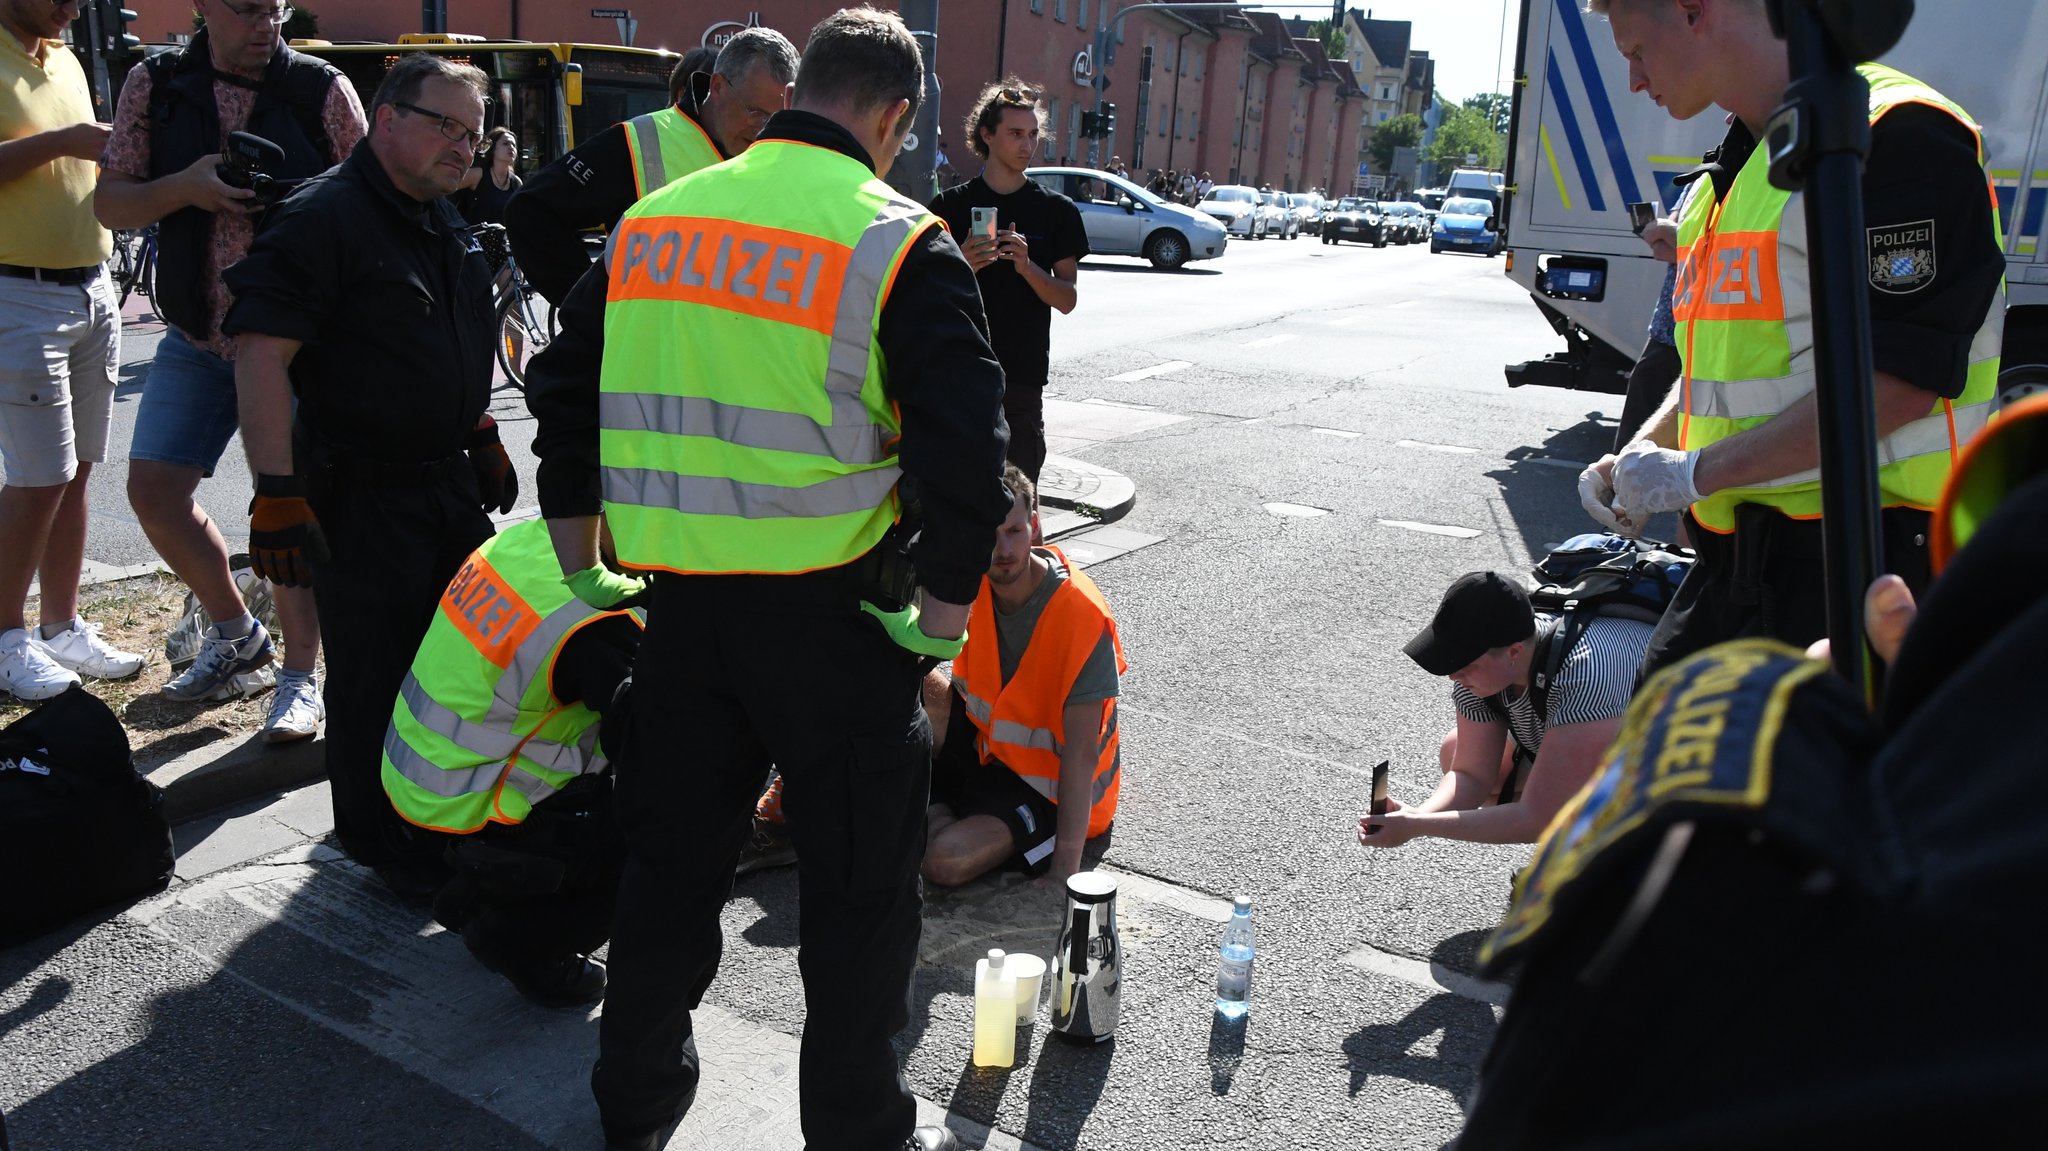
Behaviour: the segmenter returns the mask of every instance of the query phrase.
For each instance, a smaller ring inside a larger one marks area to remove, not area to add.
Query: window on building
[[[1165,103],[1157,106],[1155,122],[1157,126],[1157,135],[1163,138],[1167,135],[1169,122]]]
[[[1382,84],[1380,98],[1383,100],[1389,100],[1393,98],[1393,88],[1391,84]]]
[[[1029,9],[1031,13],[1043,15],[1044,0],[1030,0]]]
[[[1198,82],[1202,77],[1204,65],[1205,53],[1198,49],[1193,53],[1192,70],[1191,77]]]
[[[1381,111],[1378,115],[1378,122],[1385,123],[1390,117],[1390,113],[1386,111]]]
[[[1065,22],[1067,18],[1067,4],[1066,0],[1054,0],[1054,17],[1056,21]]]
[[[1076,5],[1075,24],[1078,29],[1084,29],[1088,28],[1089,6],[1088,0],[1078,0]]]
[[[1056,138],[1043,142],[1043,152],[1047,162],[1052,162],[1062,143],[1057,137],[1060,124],[1061,101],[1056,96],[1047,100],[1046,119],[1048,130]]]
[[[1193,139],[1197,138],[1198,134],[1198,122],[1199,112],[1198,110],[1189,112],[1188,131],[1188,138]]]

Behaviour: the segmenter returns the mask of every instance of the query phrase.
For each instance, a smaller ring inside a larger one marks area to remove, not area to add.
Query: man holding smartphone
[[[1008,457],[1036,484],[1046,455],[1042,396],[1049,376],[1050,312],[1071,313],[1077,302],[1078,260],[1089,253],[1081,216],[1071,200],[1028,179],[1024,174],[1042,142],[1045,114],[1037,91],[1012,78],[984,89],[966,120],[969,146],[985,162],[979,177],[940,193],[929,207],[960,240],[961,251],[976,273],[994,348],[1005,374],[1004,408],[1011,434]],[[994,211],[994,231],[975,231],[975,210]]]

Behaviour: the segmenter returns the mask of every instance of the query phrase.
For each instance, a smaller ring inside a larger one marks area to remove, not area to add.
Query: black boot
[[[535,968],[507,970],[503,972],[521,994],[538,1005],[551,1008],[579,1007],[598,1002],[603,996],[607,982],[605,966],[598,961],[573,954],[558,961]]]

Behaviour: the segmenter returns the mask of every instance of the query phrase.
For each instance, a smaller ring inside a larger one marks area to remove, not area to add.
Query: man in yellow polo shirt
[[[92,214],[97,160],[108,138],[108,127],[95,122],[84,72],[60,38],[77,12],[75,0],[0,0],[0,237],[0,464],[6,475],[0,490],[0,688],[21,699],[48,699],[77,683],[79,673],[118,679],[139,672],[143,657],[114,650],[77,617],[77,594],[87,522],[85,487],[92,465],[105,458],[118,360],[119,314],[103,268],[112,240]],[[25,618],[25,597],[40,569],[42,628],[31,632]]]

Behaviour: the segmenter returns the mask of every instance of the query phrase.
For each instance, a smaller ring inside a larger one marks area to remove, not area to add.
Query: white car
[[[1291,215],[1286,199],[1287,194],[1263,189],[1259,194],[1264,210],[1268,212],[1268,233],[1284,239],[1296,239],[1300,232],[1300,221]]]
[[[1303,232],[1319,234],[1323,216],[1323,203],[1319,197],[1308,193],[1291,193],[1282,195],[1287,205],[1286,210],[1294,225],[1293,232],[1297,235]]]
[[[1263,207],[1258,191],[1248,186],[1236,185],[1219,185],[1211,190],[1208,197],[1199,203],[1196,210],[1210,217],[1222,225],[1229,234],[1249,239],[1263,239],[1268,234],[1273,215]]]
[[[1024,173],[1050,190],[1066,195],[1074,202],[1081,215],[1091,254],[1139,256],[1149,260],[1156,268],[1172,270],[1191,260],[1221,257],[1228,243],[1224,227],[1206,214],[1165,201],[1125,179],[1104,171],[1075,167],[1033,167]]]

